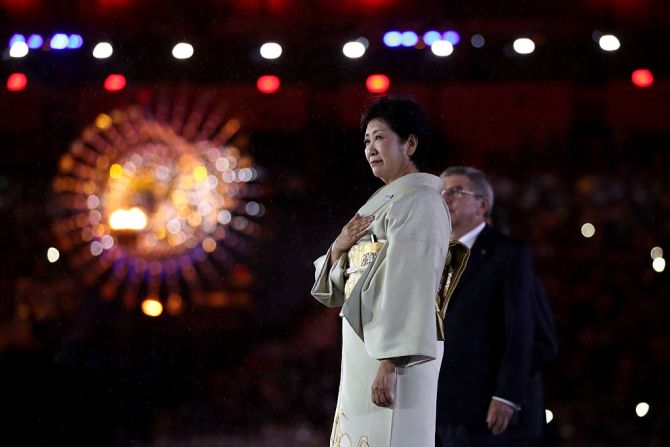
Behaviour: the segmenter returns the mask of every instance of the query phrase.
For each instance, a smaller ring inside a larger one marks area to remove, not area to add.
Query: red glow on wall
[[[270,10],[275,11],[281,11],[285,9],[286,9],[289,4],[290,3],[286,0],[267,0],[267,4]]]
[[[393,3],[392,0],[359,0],[359,2],[362,6],[366,7],[383,7],[391,5]]]
[[[633,72],[631,78],[632,81],[635,86],[643,88],[652,86],[654,82],[654,78],[652,72],[647,69],[638,69]]]
[[[331,9],[340,13],[363,15],[372,15],[395,7],[397,3],[403,3],[395,0],[340,0],[336,2],[322,2],[328,4],[331,8]]]
[[[110,92],[114,92],[122,90],[126,85],[126,80],[124,76],[119,74],[112,74],[107,77],[104,83],[104,89]]]
[[[0,0],[0,7],[6,8],[10,10],[23,10],[31,8],[37,6],[37,0]]]
[[[142,88],[137,94],[137,98],[138,102],[144,104],[148,103],[151,99],[152,98],[152,94],[150,90],[146,88]]]
[[[257,87],[260,92],[267,94],[275,93],[280,87],[280,80],[277,76],[271,75],[265,75],[258,78],[257,83]]]
[[[99,7],[100,6],[104,8],[107,7],[118,7],[125,6],[131,1],[127,0],[98,0]]]
[[[8,77],[7,82],[7,89],[10,91],[21,91],[25,89],[27,85],[27,78],[25,74],[21,73],[13,73]]]
[[[386,75],[380,74],[373,74],[368,77],[366,81],[366,87],[370,93],[385,93],[388,89],[390,85],[390,79]]]

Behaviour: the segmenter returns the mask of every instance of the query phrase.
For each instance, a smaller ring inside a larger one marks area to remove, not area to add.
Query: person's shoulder
[[[450,228],[450,219],[446,204],[439,193],[433,188],[419,185],[408,189],[393,199],[388,209],[386,216],[387,221],[391,227],[398,229],[411,227],[416,229],[416,234],[423,234],[423,238],[432,238],[443,239],[447,244]]]
[[[423,173],[415,173],[402,178],[402,191],[399,195],[397,202],[404,201],[408,201],[412,202],[416,201],[429,203],[438,200],[443,201],[439,191],[441,185],[441,181],[438,177],[431,174]]]
[[[446,209],[446,205],[440,194],[435,189],[425,185],[415,185],[409,188],[392,201],[391,206],[391,212],[425,212],[429,211],[440,212]]]

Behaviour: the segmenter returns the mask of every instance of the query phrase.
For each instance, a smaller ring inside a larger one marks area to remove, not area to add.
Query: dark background
[[[324,252],[341,227],[380,184],[367,170],[357,125],[361,110],[374,99],[365,89],[366,76],[383,72],[391,78],[390,93],[411,95],[426,109],[434,131],[433,174],[450,165],[470,164],[489,172],[513,234],[530,242],[553,308],[559,337],[560,356],[545,374],[547,405],[555,417],[547,426],[545,444],[561,446],[670,446],[668,274],[652,270],[650,251],[656,245],[670,251],[670,81],[670,5],[663,0],[493,1],[274,0],[175,2],[123,0],[71,1],[1,0],[0,35],[4,49],[12,33],[79,32],[84,38],[83,49],[66,52],[32,52],[24,59],[10,59],[5,48],[0,63],[0,250],[0,445],[44,445],[67,441],[71,445],[326,445],[339,379],[339,317],[311,299],[312,260]],[[205,92],[223,101],[241,121],[249,152],[263,172],[264,231],[241,262],[252,273],[251,302],[244,306],[191,302],[180,316],[145,317],[140,310],[102,299],[96,284],[86,286],[65,249],[57,263],[47,263],[46,248],[58,245],[54,235],[51,186],[61,157],[76,137],[101,113],[162,99],[196,98]],[[457,29],[463,37],[452,56],[439,60],[427,48],[389,49],[382,45],[383,32],[392,29]],[[362,60],[348,60],[341,55],[342,44],[363,35],[371,44]],[[623,46],[615,53],[601,52],[591,36],[596,31],[616,33]],[[261,74],[277,74],[282,80],[281,90],[271,96],[258,93],[254,83]],[[538,47],[532,56],[513,56],[509,44],[521,35],[533,37]],[[285,53],[278,61],[263,61],[256,50],[267,39],[281,42]],[[121,93],[107,93],[101,85],[109,73],[124,73],[129,83]],[[656,81],[650,88],[637,88],[629,81],[633,69],[652,69]],[[89,56],[93,43],[105,39],[113,42],[115,54],[101,62]],[[194,58],[179,62],[170,55],[172,46],[183,39],[195,45]],[[28,88],[10,93],[3,84],[15,70],[28,74]],[[468,39],[477,32],[487,37],[485,48],[473,49]],[[585,221],[596,225],[595,236],[586,240],[579,231]],[[650,414],[638,419],[634,406],[648,401]]]

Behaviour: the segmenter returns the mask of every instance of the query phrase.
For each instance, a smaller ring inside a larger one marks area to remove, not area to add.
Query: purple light
[[[52,49],[59,50],[67,48],[69,41],[69,37],[65,34],[60,33],[53,35],[53,36],[50,42],[50,46]]]
[[[442,36],[441,35],[438,31],[431,30],[424,33],[423,38],[424,43],[428,46],[430,46],[435,42],[439,40],[441,40]]]
[[[402,43],[402,36],[400,32],[396,31],[390,31],[385,33],[383,37],[383,41],[386,46],[394,48],[400,46]]]
[[[20,34],[15,34],[10,38],[9,45],[10,49],[15,43],[20,42],[25,42],[25,38],[24,35]]]
[[[449,42],[453,45],[457,45],[460,41],[460,35],[455,31],[450,30],[450,31],[445,32],[443,36],[443,39]]]
[[[71,34],[68,39],[67,49],[76,49],[80,48],[83,44],[83,38],[78,34]]]
[[[411,31],[406,31],[402,33],[402,46],[407,47],[411,47],[417,44],[418,42],[418,37],[416,33]]]
[[[28,39],[27,44],[30,49],[37,49],[41,48],[44,42],[44,40],[41,35],[36,34],[32,34]]]

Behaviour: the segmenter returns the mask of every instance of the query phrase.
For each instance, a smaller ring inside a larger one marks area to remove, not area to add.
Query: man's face
[[[464,234],[484,222],[486,209],[488,205],[485,199],[475,191],[468,177],[463,175],[451,175],[442,177],[444,187],[442,195],[448,206],[451,218],[453,232]]]

